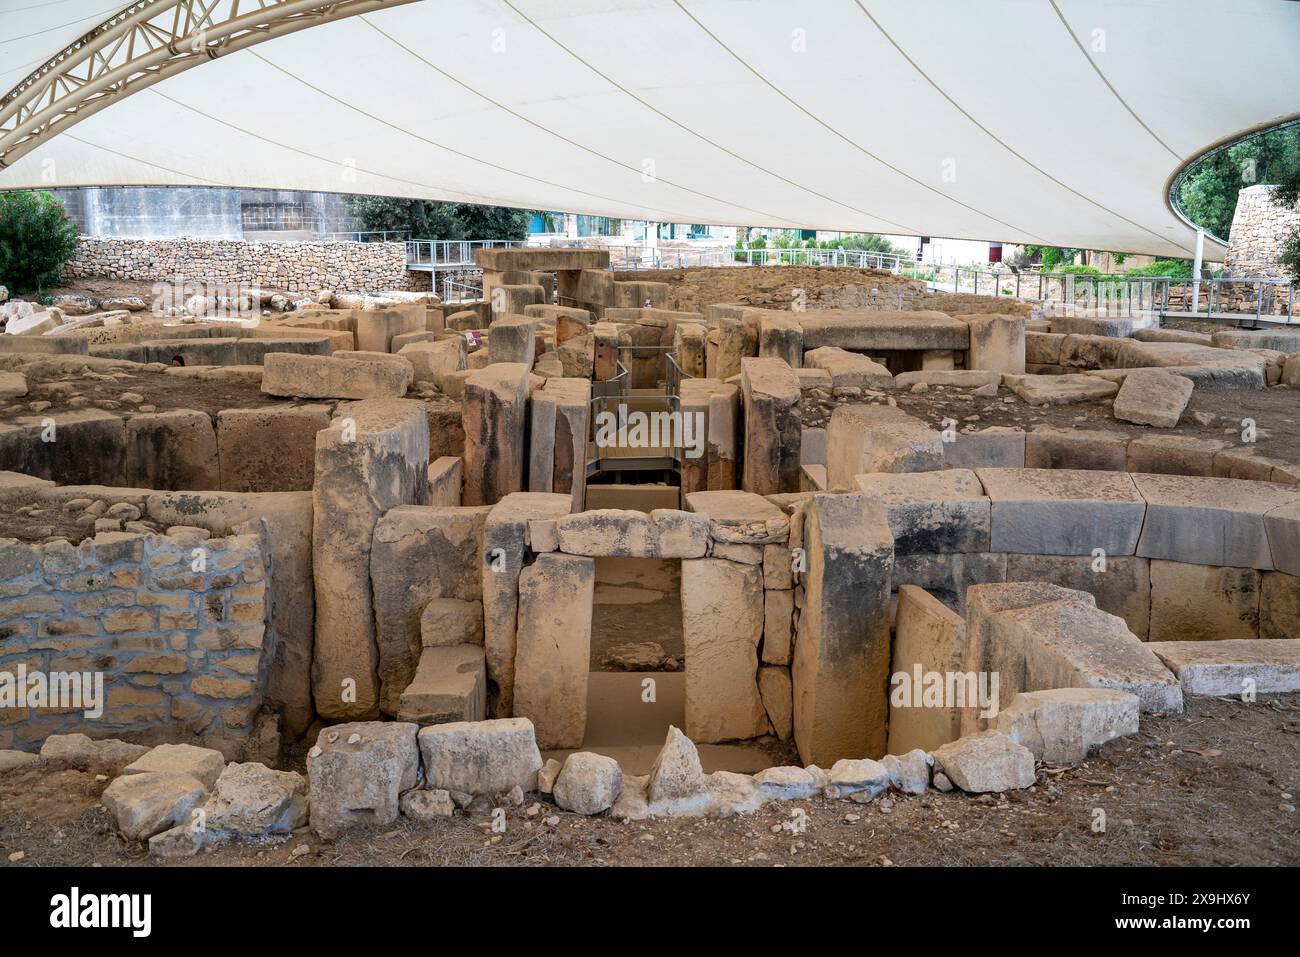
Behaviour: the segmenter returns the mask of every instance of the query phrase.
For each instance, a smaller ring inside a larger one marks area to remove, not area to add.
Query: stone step
[[[1179,641],[1153,642],[1148,646],[1178,678],[1185,694],[1211,696],[1240,695],[1249,689],[1247,682],[1253,682],[1253,690],[1258,693],[1280,693],[1300,691],[1300,639],[1227,639],[1214,641]]]
[[[486,677],[484,649],[481,645],[460,644],[424,648],[413,680],[401,694],[398,717],[400,721],[429,725],[460,721],[482,721],[486,715]]]

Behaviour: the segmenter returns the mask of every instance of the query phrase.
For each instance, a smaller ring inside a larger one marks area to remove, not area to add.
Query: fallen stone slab
[[[1130,630],[1142,640],[1147,640],[1150,626],[1151,600],[1150,563],[1147,558],[1107,555],[1103,572],[1092,555],[1064,556],[1011,554],[1006,557],[1006,580],[1012,582],[1041,581],[1092,594],[1101,610],[1124,618]]]
[[[907,794],[921,794],[926,792],[931,781],[932,756],[924,749],[916,748],[901,755],[890,754],[883,757],[880,762],[887,772],[889,787]]]
[[[423,648],[414,678],[399,697],[398,720],[423,725],[437,724],[458,721],[481,721],[486,717],[487,689],[484,648],[481,643],[460,643]]]
[[[1003,377],[1004,384],[1029,404],[1034,406],[1067,404],[1096,401],[1114,397],[1120,388],[1114,383],[1101,378],[1079,374],[1045,375],[1020,375],[1008,374]]]
[[[1132,693],[1099,688],[1062,688],[1019,693],[1008,707],[998,713],[994,727],[1031,751],[1036,759],[1054,764],[1072,764],[1084,760],[1091,749],[1115,738],[1137,733],[1139,726],[1139,699]]]
[[[115,818],[120,832],[129,840],[141,841],[189,821],[191,814],[207,796],[207,788],[199,780],[186,774],[158,772],[122,775],[111,782],[101,797],[103,804]]]
[[[1056,555],[1089,555],[1099,548],[1107,555],[1134,555],[1148,506],[1129,475],[1085,470],[1005,469],[976,469],[976,473],[991,501],[991,552]]]
[[[1168,341],[1150,342],[1127,339],[1121,341],[1122,345],[1116,366],[1123,369],[1150,367],[1159,367],[1190,379],[1198,389],[1218,390],[1231,389],[1263,389],[1266,384],[1266,362],[1262,357],[1242,350],[1214,348],[1207,346]]]
[[[874,795],[883,792],[889,785],[889,770],[880,762],[870,759],[839,759],[830,768],[829,775],[828,796],[839,797],[861,792],[866,792]]]
[[[261,838],[289,834],[306,822],[308,814],[308,781],[302,774],[271,769],[260,763],[231,763],[225,767],[204,807],[204,825],[209,835],[224,835],[243,838]]]
[[[827,428],[827,470],[832,489],[854,488],[856,475],[877,472],[909,473],[941,469],[944,463],[944,446],[941,433],[925,422],[894,407],[883,405],[852,405],[835,408]]]
[[[1200,565],[1231,566],[1269,570],[1275,568],[1265,523],[1265,514],[1300,501],[1300,488],[1245,480],[1195,476],[1138,474],[1131,477],[1147,504],[1146,518],[1137,550],[1139,556]]]
[[[554,784],[553,793],[556,804],[563,809],[584,815],[594,815],[609,809],[617,800],[623,789],[623,774],[616,759],[588,752],[576,752],[567,757]]]
[[[963,388],[982,388],[990,386],[1000,386],[1002,381],[1002,373],[997,371],[953,370],[934,370],[932,371],[921,371],[903,372],[894,377],[894,385],[899,389],[909,389],[914,385],[921,383],[931,386],[941,386]]]
[[[304,398],[339,398],[360,399],[404,396],[414,379],[413,365],[405,358],[385,353],[349,351],[330,356],[314,356],[277,352],[267,353],[262,366],[261,392],[270,395]]]
[[[27,752],[7,749],[0,751],[0,774],[37,762],[41,760],[40,755]]]
[[[214,787],[225,766],[225,759],[221,751],[184,744],[163,744],[152,749],[124,768],[123,775],[150,773],[184,774],[199,780],[208,790]]]
[[[80,770],[103,770],[115,776],[120,775],[123,769],[150,751],[149,746],[133,744],[114,739],[93,740],[80,733],[47,736],[41,747],[40,756],[43,760],[63,761]]]
[[[409,722],[346,722],[324,729],[307,755],[311,826],[322,838],[331,839],[348,827],[360,824],[392,824],[400,814],[399,796],[417,784],[421,755],[416,743],[417,725]]]
[[[941,746],[934,753],[935,768],[942,771],[958,788],[969,793],[1001,792],[1026,788],[1034,784],[1035,778],[1034,756],[1030,750],[1017,743],[1001,731],[991,730],[969,735]]]
[[[754,775],[754,780],[763,794],[770,798],[780,800],[801,800],[811,797],[820,792],[822,786],[816,777],[806,769],[796,766],[782,766],[765,769]]]
[[[1151,644],[1152,651],[1177,675],[1185,694],[1205,696],[1240,696],[1249,691],[1268,694],[1300,691],[1300,639],[1227,639],[1211,641],[1167,641]]]
[[[889,473],[864,474],[856,477],[858,487],[869,499],[882,504],[894,538],[895,553],[987,552],[990,544],[991,503],[974,471],[962,469],[946,469],[938,471],[903,474]]]
[[[449,791],[442,789],[433,789],[417,788],[403,793],[399,800],[401,814],[413,820],[428,821],[452,817],[455,811],[455,805]]]
[[[885,366],[862,354],[831,346],[827,346],[807,351],[802,358],[805,367],[826,372],[830,377],[831,389],[843,389],[847,388],[881,390],[892,390],[896,384],[895,379]]]
[[[505,793],[518,786],[525,792],[534,790],[542,761],[536,742],[533,723],[525,718],[510,718],[475,722],[457,722],[421,728],[418,735],[419,752],[423,762],[426,786],[475,795]]]
[[[1154,369],[1129,372],[1114,399],[1113,412],[1116,419],[1161,428],[1173,428],[1177,426],[1194,389],[1194,383],[1189,379],[1163,370]]]

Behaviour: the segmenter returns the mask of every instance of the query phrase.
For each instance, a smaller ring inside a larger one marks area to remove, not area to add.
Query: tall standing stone
[[[782,358],[747,358],[742,361],[741,385],[744,407],[744,461],[742,473],[742,489],[760,494],[772,494],[799,491],[801,428],[799,380],[792,368]]]
[[[469,374],[465,381],[462,408],[462,419],[465,435],[463,505],[494,504],[506,495],[524,489],[525,440],[530,372],[530,367],[522,363],[496,363]]]
[[[342,720],[377,716],[379,700],[378,661],[370,577],[371,544],[376,524],[386,510],[402,504],[424,504],[428,493],[427,472],[429,449],[428,427],[423,402],[400,399],[374,399],[341,404],[329,428],[317,432],[315,479],[313,489],[313,572],[316,600],[316,625],[313,667],[313,691],[318,713],[324,718]]]
[[[887,687],[890,652],[889,598],[894,542],[882,507],[862,494],[816,494],[804,508],[803,542],[806,552],[805,593],[792,667],[795,739],[803,761],[828,767],[839,759],[883,755],[886,749]]]

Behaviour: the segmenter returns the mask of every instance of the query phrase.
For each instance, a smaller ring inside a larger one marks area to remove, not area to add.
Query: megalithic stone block
[[[489,355],[493,363],[521,363],[531,368],[536,354],[536,335],[537,321],[531,317],[520,315],[505,315],[496,317],[489,328],[488,345]]]
[[[585,495],[586,460],[591,391],[590,382],[583,379],[553,378],[547,380],[532,396],[530,413],[531,425],[529,440],[529,491],[567,493],[572,494],[574,511],[582,508]]]
[[[760,321],[759,356],[775,358],[783,360],[792,368],[798,368],[802,365],[803,345],[802,329],[796,319],[783,317],[765,313]]]
[[[528,545],[529,523],[535,520],[554,520],[570,513],[572,501],[569,495],[521,492],[506,496],[489,513],[484,531],[482,578],[482,596],[484,615],[484,630],[489,686],[489,713],[495,717],[509,717],[513,713],[519,590],[519,579]]]
[[[742,361],[741,387],[744,405],[744,463],[742,471],[742,488],[761,495],[799,491],[800,448],[802,426],[799,402],[801,393],[798,378],[789,364],[778,358],[747,358]]]
[[[594,559],[555,553],[545,553],[520,573],[517,647],[515,663],[514,714],[532,720],[540,748],[577,748],[582,746],[587,716],[587,687],[591,653],[591,630],[594,588]]]
[[[427,500],[428,430],[424,404],[413,399],[374,399],[340,404],[330,427],[317,432],[315,478],[313,488],[313,571],[316,599],[316,624],[312,688],[318,713],[326,719],[345,720],[379,715],[378,655],[370,575],[372,541],[377,522],[388,509],[405,504],[423,504]]]
[[[462,409],[462,418],[465,434],[465,458],[463,505],[495,504],[506,495],[524,489],[525,435],[530,373],[530,367],[522,363],[495,363],[471,374],[465,379]]]
[[[708,435],[707,444],[708,466],[707,487],[709,491],[738,489],[737,474],[738,459],[737,448],[741,416],[740,390],[736,385],[724,384],[709,396],[708,411]]]
[[[707,376],[706,342],[707,329],[703,324],[682,322],[677,324],[674,330],[674,350],[678,364],[685,373],[696,378],[703,378]]]
[[[828,767],[841,758],[879,757],[885,753],[888,710],[887,690],[890,661],[889,597],[894,543],[883,508],[863,494],[818,494],[804,507],[803,542],[806,554],[805,590],[792,668],[795,740],[803,762]]]

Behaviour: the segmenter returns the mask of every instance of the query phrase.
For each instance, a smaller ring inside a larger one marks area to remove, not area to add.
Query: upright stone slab
[[[582,746],[586,725],[588,675],[591,669],[591,629],[594,589],[594,559],[556,553],[542,554],[520,573],[517,648],[515,660],[514,715],[532,720],[539,748],[577,748]]]
[[[804,598],[793,662],[794,734],[803,762],[828,767],[840,759],[884,755],[886,748],[887,701],[886,692],[890,655],[889,593],[894,544],[882,507],[860,494],[836,495],[817,493],[803,511],[803,541],[807,559]]]
[[[744,406],[745,439],[742,484],[744,490],[762,494],[798,491],[801,430],[799,381],[790,365],[778,358],[746,359],[742,363],[741,384]]]
[[[783,361],[791,368],[799,368],[802,364],[802,330],[796,318],[765,314],[760,323],[759,356],[779,359]]]
[[[706,355],[706,343],[707,329],[703,324],[682,322],[677,324],[674,330],[674,353],[682,371],[697,379],[705,378],[707,374]]]
[[[331,426],[316,434],[316,471],[313,489],[313,573],[316,597],[316,628],[313,693],[320,716],[338,720],[377,716],[379,709],[378,659],[370,577],[371,545],[376,524],[387,509],[404,504],[422,504],[427,498],[428,428],[423,404],[415,400],[389,399],[340,404]]]
[[[952,701],[942,700],[937,703],[926,700],[923,693],[926,675],[942,675],[946,685],[948,675],[961,671],[966,641],[966,622],[923,589],[906,585],[899,588],[890,683],[890,696],[888,753],[901,756],[916,747],[930,751],[961,736],[961,710]],[[969,700],[967,707],[976,703]]]
[[[489,354],[493,363],[521,363],[531,368],[535,359],[536,337],[536,320],[530,317],[521,315],[504,315],[495,317],[489,329]]]
[[[398,354],[412,363],[414,381],[437,383],[442,374],[467,369],[467,356],[464,337],[457,335],[440,335],[435,338],[401,345]]]
[[[855,477],[860,474],[875,472],[919,472],[943,468],[943,435],[924,422],[894,407],[883,405],[838,406],[832,414],[827,431],[827,459],[828,478],[833,489],[848,489],[856,487]]]
[[[970,331],[969,349],[967,355],[967,368],[973,370],[988,370],[1003,373],[1019,374],[1025,372],[1025,319],[1019,316],[991,314],[973,314],[954,317],[967,323]]]
[[[768,722],[758,683],[758,647],[763,627],[763,592],[761,567],[718,559],[702,558],[682,561],[682,617],[686,659],[686,732],[697,743],[753,738],[768,732]]]
[[[190,410],[172,410],[167,412],[135,414],[126,420],[126,483],[134,487],[185,490],[229,488],[219,481],[218,441],[209,416],[205,412]],[[280,490],[268,487],[256,491]]]
[[[358,310],[354,312],[357,350],[381,353],[390,353],[393,336],[425,331],[427,322],[426,307],[423,303],[410,303],[380,310]]]
[[[462,419],[465,435],[463,504],[468,505],[494,504],[506,495],[524,489],[525,442],[529,388],[530,366],[520,363],[496,363],[469,374],[465,381],[462,405]]]
[[[589,427],[591,384],[587,380],[567,378],[551,378],[532,394],[530,415],[531,429],[529,440],[529,491],[567,493],[572,496],[574,510],[581,510],[585,497],[586,459],[586,443]]]
[[[571,505],[570,496],[548,493],[513,493],[502,499],[490,512],[485,525],[483,549],[481,558],[485,643],[489,684],[489,713],[498,719],[513,715],[519,579],[527,549],[530,522],[537,520],[555,520],[569,513]]]
[[[990,502],[974,472],[969,470],[949,469],[940,471],[906,474],[876,473],[857,476],[859,490],[883,505],[893,535],[895,554],[962,552],[988,552],[990,537]]]

